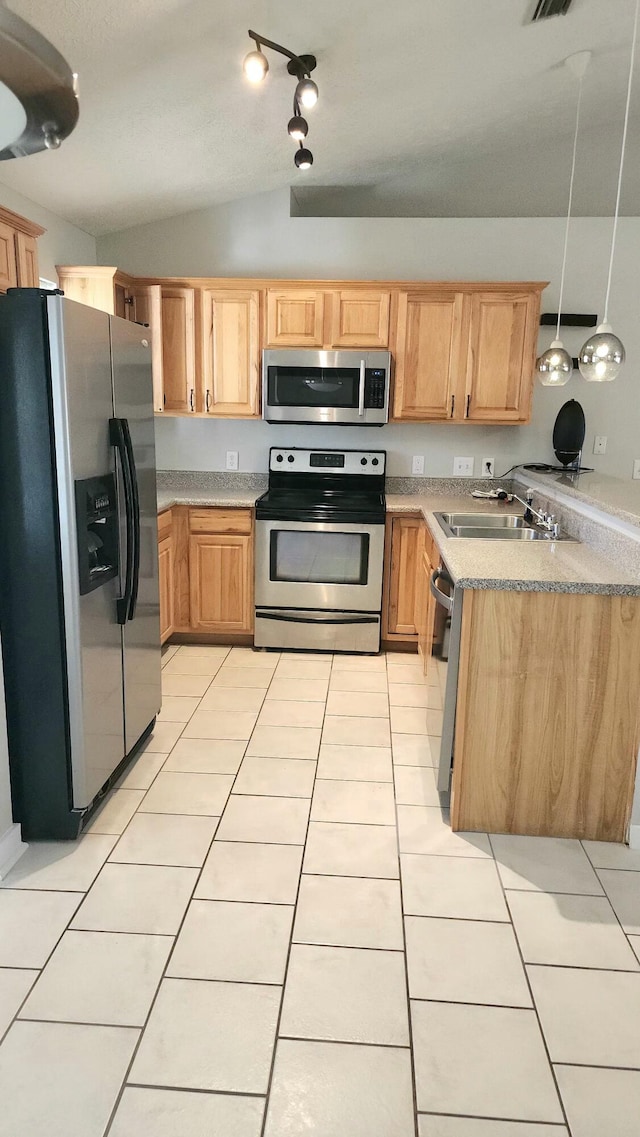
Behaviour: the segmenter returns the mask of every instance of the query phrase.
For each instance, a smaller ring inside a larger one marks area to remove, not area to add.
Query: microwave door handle
[[[450,613],[453,607],[453,601],[452,597],[447,595],[439,588],[437,583],[440,578],[451,586],[453,586],[453,582],[446,572],[440,568],[436,568],[432,574],[430,581],[430,590],[436,601],[440,604]]]
[[[364,416],[365,390],[365,361],[363,358],[360,362],[359,395],[358,412],[359,417]]]

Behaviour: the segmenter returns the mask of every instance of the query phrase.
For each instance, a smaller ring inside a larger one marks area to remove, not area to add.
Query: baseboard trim
[[[640,825],[635,825],[631,824],[629,832],[629,847],[633,849],[640,849]]]
[[[5,833],[0,836],[0,881],[6,877],[10,870],[27,849],[28,845],[22,841],[20,824],[13,824]]]

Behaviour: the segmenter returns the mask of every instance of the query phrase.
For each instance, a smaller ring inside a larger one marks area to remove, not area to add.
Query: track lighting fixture
[[[304,170],[309,169],[313,162],[313,154],[302,144],[308,133],[308,123],[300,112],[300,108],[311,109],[317,103],[319,91],[316,83],[311,80],[310,75],[316,66],[316,58],[312,55],[306,54],[298,56],[280,45],[249,30],[249,37],[254,41],[255,49],[247,54],[243,63],[243,69],[248,81],[257,85],[265,79],[269,70],[269,63],[262,49],[267,47],[286,57],[289,61],[287,65],[288,72],[297,79],[293,102],[293,117],[289,120],[287,128],[290,137],[300,144],[294,158],[295,167]]]

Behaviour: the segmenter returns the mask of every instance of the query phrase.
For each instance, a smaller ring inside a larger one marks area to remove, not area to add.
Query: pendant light
[[[579,369],[584,379],[591,382],[610,382],[616,378],[625,360],[625,349],[620,339],[614,334],[608,318],[609,303],[618,223],[622,181],[629,117],[640,7],[640,0],[636,0],[628,83],[617,190],[603,319],[594,334],[590,336],[581,349],[579,357]]]
[[[584,51],[574,54],[565,60],[565,64],[572,72],[579,82],[573,145],[573,149],[563,253],[557,323],[556,337],[549,347],[536,361],[536,371],[541,384],[545,386],[563,386],[570,380],[573,370],[572,356],[565,349],[560,336],[560,330],[571,214],[581,107],[583,84],[583,79],[591,57],[591,52]]]

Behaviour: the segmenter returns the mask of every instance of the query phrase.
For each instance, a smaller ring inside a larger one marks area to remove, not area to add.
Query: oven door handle
[[[363,358],[360,362],[359,395],[358,410],[359,417],[364,416],[365,390],[365,364],[366,362]]]
[[[283,622],[310,624],[335,625],[374,624],[379,622],[379,616],[364,616],[329,617],[311,618],[304,616],[296,616],[280,613],[263,612],[257,609],[256,616],[261,619]]]
[[[453,598],[445,594],[438,586],[438,581],[441,579],[453,589],[454,583],[449,575],[442,568],[438,568],[433,571],[430,580],[430,590],[436,601],[446,609],[450,613],[453,607]]]

